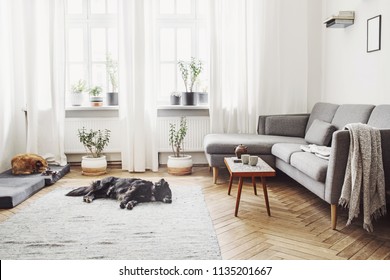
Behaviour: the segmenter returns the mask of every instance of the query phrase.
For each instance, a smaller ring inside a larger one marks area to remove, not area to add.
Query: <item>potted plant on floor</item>
[[[83,127],[83,128],[78,130],[78,134],[79,140],[83,145],[88,154],[87,156],[83,156],[81,164],[82,170],[82,175],[94,176],[106,174],[107,164],[106,156],[102,154],[105,147],[108,146],[110,138],[110,130],[106,129],[104,131],[98,130],[87,130]]]
[[[187,133],[188,128],[186,118],[182,116],[178,129],[175,124],[170,123],[169,138],[169,143],[172,147],[173,155],[169,156],[168,157],[167,165],[168,169],[168,173],[174,175],[186,175],[192,173],[192,155],[184,155],[184,140]]]
[[[74,106],[80,106],[83,104],[84,94],[85,90],[86,92],[86,84],[85,80],[80,79],[80,80],[71,86],[71,105]]]
[[[182,105],[197,105],[198,101],[197,93],[193,91],[194,85],[202,71],[203,65],[201,61],[192,57],[190,62],[179,61],[178,64],[179,68],[185,87],[185,92],[182,93]]]
[[[89,92],[90,98],[91,106],[96,107],[102,106],[103,104],[103,98],[101,95],[102,89],[100,86],[96,86],[90,89],[89,88]]]
[[[106,59],[106,69],[111,87],[111,91],[107,92],[107,104],[110,106],[114,106],[118,105],[118,62],[113,60],[110,54],[107,54]]]

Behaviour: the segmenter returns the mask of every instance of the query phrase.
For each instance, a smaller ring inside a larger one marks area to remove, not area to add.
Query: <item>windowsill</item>
[[[70,106],[65,108],[66,111],[104,111],[119,110],[119,106],[95,106],[97,107],[89,106]]]
[[[209,109],[209,105],[205,104],[207,105],[197,105],[193,106],[179,105],[161,105],[157,106],[157,109],[160,110],[207,110]]]

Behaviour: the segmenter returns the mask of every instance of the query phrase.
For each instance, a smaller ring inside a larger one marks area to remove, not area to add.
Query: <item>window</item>
[[[87,88],[98,86],[102,88],[103,98],[105,92],[112,91],[112,85],[107,70],[107,58],[111,59],[116,64],[118,57],[117,30],[117,0],[67,0],[66,9],[66,49],[67,65],[66,78],[67,92],[70,93],[72,86],[80,80],[86,81]],[[83,105],[89,105],[88,100],[84,100]],[[66,104],[70,105],[70,98],[67,98]]]
[[[203,69],[198,82],[195,86],[195,91],[204,91],[208,92],[209,80],[209,44],[207,18],[208,18],[208,0],[159,0],[158,35],[157,41],[158,51],[159,79],[159,99],[160,103],[167,103],[172,92],[183,92],[185,87],[178,68],[178,60],[190,61],[192,57],[198,58],[203,64]]]

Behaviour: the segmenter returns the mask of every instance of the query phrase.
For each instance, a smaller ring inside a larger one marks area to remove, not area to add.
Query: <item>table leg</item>
[[[254,190],[254,193],[257,197],[257,191],[255,177],[252,177],[252,182]]]
[[[229,184],[228,191],[228,195],[230,195],[233,181],[233,177],[234,176],[230,175]]]
[[[266,179],[265,177],[261,177],[262,184],[264,196],[265,201],[267,210],[268,216],[271,216],[269,203],[268,194],[267,190]]]
[[[237,217],[238,211],[240,200],[242,188],[243,182],[243,178],[241,177],[239,177],[239,181],[238,190],[236,202],[235,212],[235,216]]]

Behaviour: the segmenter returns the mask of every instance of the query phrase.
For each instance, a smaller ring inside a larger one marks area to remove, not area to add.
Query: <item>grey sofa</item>
[[[213,169],[213,181],[217,182],[219,168],[225,166],[223,161],[224,157],[234,156],[234,149],[239,143],[248,146],[248,153],[259,156],[274,168],[282,171],[322,199],[331,205],[331,227],[335,230],[337,222],[337,207],[343,183],[350,143],[349,131],[343,129],[347,123],[364,123],[381,129],[383,158],[385,174],[386,193],[389,200],[390,196],[390,105],[383,105],[347,104],[339,105],[328,103],[316,103],[310,114],[294,114],[259,116],[257,134],[210,134],[205,137],[204,142],[205,153],[209,164]],[[323,159],[313,154],[302,151],[300,145],[314,144],[331,147],[329,160]]]

